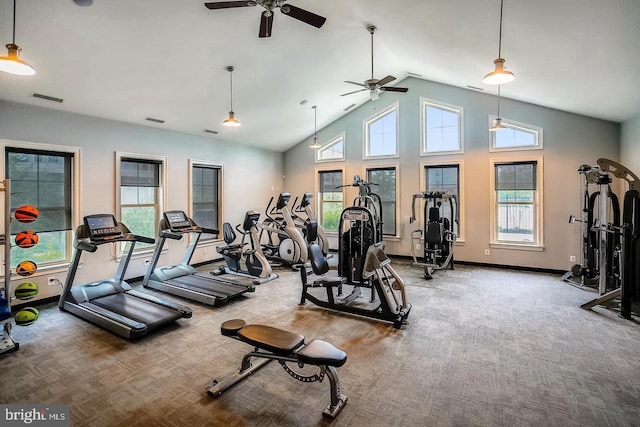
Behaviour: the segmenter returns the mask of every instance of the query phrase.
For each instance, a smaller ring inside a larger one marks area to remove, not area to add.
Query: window
[[[326,232],[338,232],[340,218],[343,207],[343,190],[335,188],[343,184],[343,170],[326,170],[318,172],[319,184],[319,194],[318,201],[319,205],[318,212],[318,217],[320,224]]]
[[[379,113],[365,120],[365,158],[380,157],[398,157],[398,103],[396,102],[386,109]]]
[[[492,183],[494,196],[493,223],[493,243],[502,243],[535,246],[542,246],[541,233],[542,167],[542,158],[537,159],[527,159],[512,161],[492,161],[493,170]]]
[[[205,162],[190,162],[191,168],[191,216],[195,223],[201,227],[221,230],[220,220],[222,169],[222,165]],[[211,235],[203,235],[202,239],[216,237]]]
[[[39,216],[37,220],[27,224],[16,221],[11,221],[11,234],[14,235],[28,229],[38,233],[39,243],[31,248],[12,247],[11,252],[11,268],[25,260],[32,260],[41,267],[68,262],[72,251],[71,242],[73,195],[72,171],[75,153],[6,147],[5,154],[6,176],[10,179],[11,187],[10,205],[13,213],[17,207],[24,205],[32,205],[38,208]]]
[[[463,111],[462,107],[444,104],[429,100],[425,98],[421,98],[422,110],[422,118],[421,122],[422,132],[422,145],[421,154],[425,155],[449,153],[463,153],[463,124],[462,126]]]
[[[120,221],[128,227],[132,233],[148,237],[157,238],[158,234],[157,226],[163,211],[164,189],[165,188],[163,175],[167,159],[162,157],[146,156],[142,157],[134,155],[117,153],[119,170],[119,178],[120,196],[119,201]],[[153,245],[137,243],[135,249],[147,248]]]
[[[322,146],[321,148],[317,149],[316,154],[316,162],[331,161],[339,161],[345,159],[345,134],[343,133],[338,136]]]
[[[454,222],[453,229],[454,233],[458,236],[458,240],[463,240],[461,227],[462,219],[462,208],[461,193],[460,189],[461,185],[461,163],[453,164],[423,164],[424,178],[424,187],[428,192],[435,191],[445,192],[456,197],[456,203],[457,213],[452,213],[450,203],[443,203],[442,208],[442,213],[443,217],[450,218],[458,216],[459,223]]]
[[[520,150],[527,149],[543,149],[543,129],[535,126],[520,123],[502,118],[502,125],[506,128],[498,131],[490,132],[490,136],[491,144],[490,151]],[[492,126],[496,117],[489,115],[490,126]]]
[[[397,235],[397,179],[397,169],[394,165],[387,167],[366,168],[366,180],[370,183],[378,185],[372,187],[372,191],[379,195],[381,199],[382,205],[383,235],[392,236]]]

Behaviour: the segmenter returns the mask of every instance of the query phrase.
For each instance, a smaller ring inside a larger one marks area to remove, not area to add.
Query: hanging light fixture
[[[230,109],[228,118],[223,121],[223,126],[234,127],[238,127],[242,124],[234,117],[233,104],[233,92],[232,73],[234,70],[234,66],[229,66],[225,68],[230,74]]]
[[[13,0],[13,36],[12,43],[6,45],[8,52],[8,56],[0,56],[0,70],[15,75],[34,75],[36,71],[32,66],[19,58],[19,55],[21,48],[15,44],[16,0]]]
[[[503,130],[508,128],[504,126],[503,124],[502,126],[502,119],[500,115],[500,104],[501,94],[500,90],[502,86],[498,85],[498,103],[497,116],[492,127],[488,130],[493,132]]]
[[[503,11],[503,4],[504,0],[501,0],[500,15],[499,40],[499,47],[498,58],[494,61],[495,67],[494,71],[487,74],[483,79],[483,84],[496,85],[505,84],[510,82],[515,79],[515,75],[510,71],[504,69],[504,64],[505,60],[501,56],[501,50]]]
[[[317,106],[314,105],[312,108],[314,111],[314,132],[313,143],[309,145],[309,149],[310,148],[316,149],[321,147],[322,146],[318,143],[317,132]]]

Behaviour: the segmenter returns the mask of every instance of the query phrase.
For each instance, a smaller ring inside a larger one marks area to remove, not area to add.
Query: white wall
[[[423,190],[420,183],[420,162],[433,161],[464,160],[463,208],[465,221],[466,243],[456,248],[456,258],[461,260],[497,264],[556,269],[568,269],[570,255],[579,256],[579,227],[568,224],[568,214],[579,213],[580,195],[580,181],[576,170],[580,164],[595,164],[597,159],[602,157],[619,161],[620,124],[591,118],[503,98],[501,106],[501,115],[505,118],[544,128],[544,149],[521,152],[489,153],[488,114],[496,114],[497,98],[488,94],[409,77],[398,85],[410,88],[407,94],[384,92],[378,101],[366,103],[318,132],[319,142],[324,143],[345,131],[346,147],[346,162],[334,163],[346,168],[345,178],[348,184],[356,173],[362,175],[363,165],[374,165],[378,163],[398,163],[400,184],[400,241],[386,241],[387,252],[398,255],[410,255],[410,232],[414,228],[407,223],[411,213],[411,195]],[[525,154],[544,157],[544,234],[545,250],[541,252],[498,249],[492,248],[490,256],[483,255],[490,241],[490,158],[518,156]],[[464,108],[464,154],[420,157],[420,96]],[[398,100],[399,103],[400,127],[400,159],[363,160],[363,120]],[[315,168],[326,164],[315,164],[313,150],[308,147],[310,140],[305,140],[285,153],[285,189],[295,195],[314,190]],[[350,188],[345,200],[352,200],[355,194]],[[505,86],[502,94],[509,94]]]
[[[282,190],[283,154],[244,145],[222,142],[211,138],[177,133],[140,125],[135,125],[15,103],[0,102],[0,139],[33,143],[59,145],[81,148],[80,194],[81,202],[80,221],[84,215],[99,213],[115,213],[115,151],[168,156],[168,187],[166,209],[179,209],[189,212],[188,193],[189,159],[223,162],[223,220],[235,224],[240,223],[246,211],[253,209],[263,210],[269,198]],[[76,284],[112,277],[117,267],[110,251],[112,245],[102,245],[95,254],[83,254],[82,265],[78,272]],[[66,269],[55,271],[40,271],[29,279],[38,283],[40,290],[38,299],[59,294],[59,288],[46,285],[47,277],[54,276],[62,281],[66,276]],[[160,265],[178,262],[184,254],[186,242],[167,242],[168,252],[161,257]],[[132,261],[126,277],[141,277],[145,272],[144,260],[150,258],[150,254]],[[214,246],[202,246],[191,262],[201,262],[217,257]],[[25,281],[15,278],[13,286]]]
[[[640,175],[640,114],[625,121],[621,125],[621,140],[620,155],[621,163],[637,175]]]

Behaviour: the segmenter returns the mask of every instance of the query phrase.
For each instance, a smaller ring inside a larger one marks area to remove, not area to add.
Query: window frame
[[[321,208],[322,201],[320,195],[320,172],[329,172],[333,171],[342,173],[343,181],[345,178],[345,169],[343,165],[339,167],[323,167],[315,169],[315,177],[314,179],[315,183],[314,187],[316,198],[316,213],[319,225],[323,227],[326,235],[333,236],[337,236],[340,231],[334,231],[328,230],[324,227],[323,220],[323,212]],[[341,212],[345,207],[345,196],[346,198],[345,188],[342,188],[342,207]]]
[[[543,149],[543,128],[536,126],[519,122],[502,117],[502,125],[510,129],[527,133],[533,134],[536,142],[534,145],[524,146],[495,147],[496,139],[496,134],[502,131],[489,131],[489,151],[492,152],[517,151],[530,150],[539,150]],[[489,122],[488,130],[493,126],[497,116],[491,114],[488,116]]]
[[[400,127],[399,118],[400,114],[399,107],[399,101],[395,101],[383,109],[376,112],[363,120],[363,134],[364,138],[363,145],[363,160],[372,159],[377,159],[400,158]],[[395,124],[395,154],[375,155],[370,155],[370,125],[375,122],[392,113],[395,112],[396,117]]]
[[[465,238],[466,232],[465,208],[466,204],[464,199],[465,195],[464,186],[464,160],[459,160],[432,161],[420,162],[420,185],[421,191],[426,191],[426,167],[440,167],[457,166],[458,170],[458,194],[457,198],[459,222],[459,235],[456,240],[456,245],[464,245],[466,242]]]
[[[464,154],[464,107],[446,103],[424,97],[419,97],[420,107],[420,115],[421,113],[420,124],[421,139],[420,152],[420,156],[429,156],[455,154]],[[458,139],[459,147],[457,150],[435,151],[429,151],[428,148],[426,114],[426,108],[430,106],[449,111],[454,112],[458,114]]]
[[[544,251],[544,215],[543,202],[544,198],[543,181],[544,171],[543,156],[524,156],[522,157],[516,157],[494,158],[489,159],[490,165],[490,199],[491,203],[490,214],[490,238],[489,247],[493,248],[538,251]],[[534,242],[529,243],[523,242],[498,240],[498,217],[497,212],[498,206],[497,193],[495,187],[495,166],[514,163],[529,163],[536,162],[536,187],[533,204],[534,210]]]
[[[399,164],[395,163],[394,164],[386,163],[385,164],[363,165],[363,177],[369,182],[369,177],[368,172],[371,170],[394,169],[396,177],[395,182],[395,226],[394,224],[395,234],[383,234],[384,239],[389,240],[400,240],[400,228],[399,224],[400,210],[400,201],[401,197],[400,188],[400,181]],[[378,193],[373,185],[372,190],[374,193]],[[385,217],[383,215],[383,221],[385,221]]]
[[[345,161],[346,157],[346,132],[341,132],[341,133],[332,138],[327,142],[325,143],[319,148],[315,150],[315,163],[319,163],[336,162]],[[342,157],[337,158],[325,159],[320,159],[320,153],[336,144],[342,140],[343,148]]]
[[[134,254],[146,254],[153,251],[157,244],[158,236],[158,223],[163,214],[167,209],[166,205],[168,186],[167,182],[168,158],[167,156],[116,151],[114,154],[115,158],[115,213],[118,221],[122,221],[121,184],[121,162],[124,160],[139,160],[144,161],[159,162],[159,178],[160,188],[156,189],[157,195],[160,200],[157,201],[158,211],[155,223],[155,236],[145,236],[155,238],[157,243],[141,248],[139,247],[134,249]],[[118,252],[122,252],[125,244],[121,244]]]
[[[73,256],[73,242],[75,230],[82,220],[80,216],[81,212],[81,194],[80,189],[82,148],[76,147],[52,144],[45,144],[22,141],[0,139],[0,146],[5,157],[0,163],[0,173],[3,178],[6,177],[7,169],[6,160],[6,148],[33,150],[47,152],[58,152],[72,155],[70,184],[71,198],[71,229],[66,233],[65,240],[67,259],[61,261],[48,263],[38,263],[38,269],[31,277],[38,277],[53,273],[58,271],[63,272],[67,269]],[[0,277],[4,277],[4,270],[0,269]],[[10,203],[8,197],[5,202]],[[2,254],[3,261],[4,263],[4,255]],[[10,231],[4,231],[10,233]]]
[[[189,210],[188,215],[192,218],[194,217],[193,190],[193,173],[194,167],[203,167],[218,168],[218,193],[217,197],[218,213],[218,220],[217,229],[219,230],[218,237],[207,237],[213,235],[203,234],[199,241],[199,245],[205,246],[209,243],[214,242],[218,242],[221,240],[222,230],[222,224],[224,223],[223,212],[223,205],[224,163],[211,161],[190,159],[188,161],[189,168],[188,181],[188,202]]]

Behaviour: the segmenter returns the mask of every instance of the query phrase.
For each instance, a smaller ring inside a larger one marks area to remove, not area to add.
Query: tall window
[[[543,149],[543,128],[516,122],[502,118],[502,125],[506,128],[495,132],[490,132],[491,147],[490,148],[491,151],[498,151],[532,149]],[[489,116],[490,123],[492,126],[496,116]]]
[[[429,100],[425,98],[421,98],[422,110],[422,155],[449,153],[461,153],[463,150],[463,108]]]
[[[394,157],[398,156],[398,103],[394,103],[389,107],[381,112],[365,120],[365,158],[376,157]]]
[[[191,163],[192,176],[191,183],[191,215],[193,220],[201,227],[209,228],[217,230],[221,230],[220,219],[221,195],[222,165],[213,164]],[[215,236],[209,235],[202,236],[212,238]]]
[[[540,228],[541,220],[540,216],[541,184],[540,174],[541,170],[541,160],[524,160],[509,162],[495,161],[493,165],[494,175],[493,180],[495,205],[494,206],[494,242],[499,243],[507,243],[529,245],[540,245]]]
[[[327,170],[318,172],[319,183],[318,212],[319,210],[318,219],[325,231],[329,231],[338,232],[340,217],[343,207],[343,190],[335,188],[343,184],[343,170]]]
[[[460,188],[460,164],[447,164],[445,165],[424,165],[425,187],[426,191],[440,191],[456,197],[457,213],[451,211],[451,205],[448,203],[443,203],[441,210],[443,217],[455,219],[456,213],[459,217],[461,211]],[[461,239],[460,224],[454,223],[454,233]]]
[[[395,166],[385,167],[367,168],[366,172],[367,182],[378,185],[372,186],[372,191],[379,195],[381,199],[382,205],[383,235],[397,236],[397,225],[396,220],[397,216],[397,212],[396,208],[397,204],[397,170]]]
[[[343,133],[331,140],[316,151],[316,162],[331,161],[339,161],[345,159],[345,134]]]
[[[31,223],[11,222],[11,234],[14,235],[28,229],[38,233],[39,243],[30,248],[13,247],[11,253],[11,266],[15,267],[20,262],[28,259],[33,261],[40,266],[57,264],[69,261],[71,252],[69,232],[72,228],[72,165],[74,158],[73,153],[15,148],[6,147],[5,152],[6,175],[11,181],[11,191],[10,202],[12,213],[18,207],[24,205],[33,205],[39,209],[39,218]]]
[[[163,182],[162,177],[165,161],[159,159],[130,157],[123,155],[120,159],[119,165],[120,173],[120,221],[126,225],[133,233],[148,237],[157,238],[158,234],[157,225],[162,214],[163,198]],[[144,248],[152,245],[138,243],[135,248]]]

